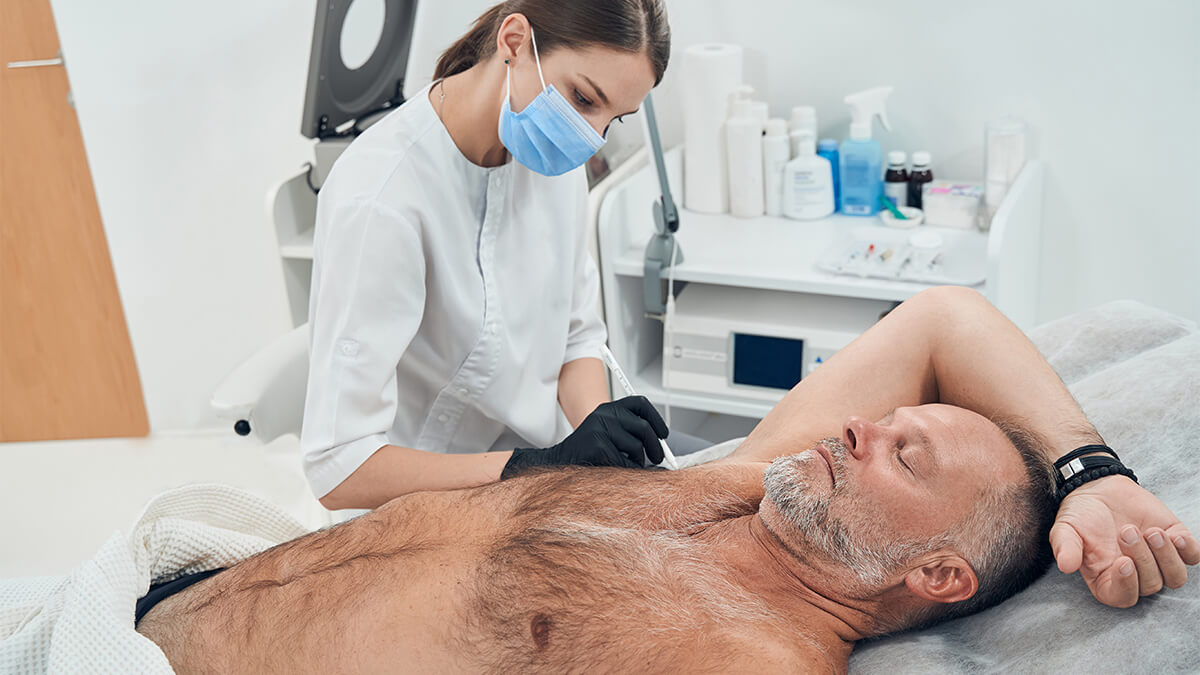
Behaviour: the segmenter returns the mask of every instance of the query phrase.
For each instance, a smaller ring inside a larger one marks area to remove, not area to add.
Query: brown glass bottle
[[[918,208],[923,208],[922,188],[925,184],[933,181],[934,177],[930,168],[931,156],[928,152],[919,151],[913,153],[913,170],[909,173],[908,186],[908,205]]]
[[[888,165],[884,179],[884,194],[892,202],[894,206],[899,207],[908,205],[907,192],[907,186],[909,179],[909,173],[905,167],[906,159],[905,153],[901,151],[893,151],[888,154]]]

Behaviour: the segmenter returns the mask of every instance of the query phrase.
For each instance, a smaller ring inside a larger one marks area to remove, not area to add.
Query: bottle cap
[[[903,166],[907,160],[907,156],[905,152],[901,151],[892,151],[888,153],[888,161],[889,165],[899,165]]]
[[[732,105],[732,111],[729,119],[748,119],[756,121],[757,117],[755,110],[755,103],[750,100],[743,99],[741,100],[735,100]]]
[[[787,122],[781,118],[772,118],[767,121],[766,126],[766,135],[769,137],[786,137],[788,133]]]
[[[870,140],[872,135],[871,125],[871,121],[867,121],[863,122],[853,122],[850,126],[850,139],[856,141]]]
[[[931,163],[931,154],[926,151],[918,151],[913,153],[913,166],[929,166]]]
[[[834,139],[824,139],[819,142],[818,147],[819,151],[837,151],[837,141]]]
[[[797,106],[792,109],[791,114],[790,127],[794,128],[802,126],[808,126],[815,127],[817,121],[816,108],[811,106]]]

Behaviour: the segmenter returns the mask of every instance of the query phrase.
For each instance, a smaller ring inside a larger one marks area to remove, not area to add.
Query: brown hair
[[[655,87],[660,83],[668,63],[670,52],[670,30],[661,0],[504,0],[488,10],[476,20],[472,29],[442,54],[435,69],[434,80],[463,72],[496,52],[496,34],[504,20],[510,15],[519,13],[525,16],[536,31],[539,53],[543,55],[559,47],[578,47],[597,45],[634,53],[646,53],[655,72]]]

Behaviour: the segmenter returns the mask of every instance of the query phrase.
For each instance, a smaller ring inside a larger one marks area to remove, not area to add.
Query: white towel
[[[162,650],[134,630],[135,602],[148,591],[150,584],[194,572],[229,566],[272,546],[305,534],[308,530],[282,510],[249,493],[228,486],[203,484],[185,487],[162,494],[150,502],[127,535],[117,531],[93,558],[65,577],[46,577],[0,581],[0,673],[173,673]]]

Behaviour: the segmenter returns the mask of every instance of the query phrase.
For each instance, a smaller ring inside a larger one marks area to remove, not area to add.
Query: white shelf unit
[[[307,172],[302,172],[279,183],[268,195],[267,211],[276,233],[293,326],[299,326],[307,322],[308,304],[311,287],[313,244],[317,196],[309,186]]]
[[[860,218],[837,215],[818,221],[805,222],[765,216],[751,219],[697,213],[681,209],[678,241],[684,259],[676,268],[675,283],[707,284],[839,297],[847,302],[876,301],[903,302],[931,284],[844,276],[818,270],[817,260],[851,228],[878,227],[882,237],[897,232],[880,224],[877,218]],[[655,403],[717,414],[761,418],[773,407],[773,401],[677,390],[668,393],[662,384],[662,322],[644,314],[642,295],[643,254],[653,230],[652,206],[660,194],[653,165],[645,164],[608,190],[600,207],[597,229],[603,295],[610,347],[626,370],[634,388]],[[1038,260],[1041,235],[1042,165],[1035,160],[1026,166],[993,220],[990,232],[970,232],[979,239],[975,264],[985,282],[975,286],[1022,328],[1031,328],[1036,318]],[[676,148],[665,155],[673,194],[682,195],[682,151]]]

